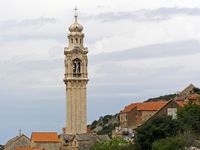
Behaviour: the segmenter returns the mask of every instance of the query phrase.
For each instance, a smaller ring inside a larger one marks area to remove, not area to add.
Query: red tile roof
[[[162,108],[167,102],[168,101],[159,101],[157,102],[147,102],[141,103],[137,105],[137,110],[141,110],[146,111],[144,110],[152,111],[156,111]]]
[[[139,103],[133,103],[129,105],[124,108],[125,109],[121,111],[121,113],[125,113],[129,112],[136,107]]]
[[[184,107],[186,104],[184,101],[175,101],[180,107]]]
[[[129,112],[135,108],[137,108],[137,110],[150,111],[156,111],[162,108],[167,102],[168,101],[160,101],[156,102],[149,102],[137,103],[133,103],[125,107],[124,110],[121,111],[121,113],[125,113]]]
[[[195,94],[188,96],[188,99],[191,100],[196,100],[200,99],[200,95],[196,94]]]
[[[59,142],[58,136],[56,132],[33,132],[31,137],[31,141],[38,142]]]

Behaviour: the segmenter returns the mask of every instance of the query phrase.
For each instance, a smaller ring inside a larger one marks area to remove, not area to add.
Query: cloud
[[[30,27],[37,26],[42,26],[49,23],[55,23],[59,20],[55,18],[45,17],[39,17],[37,18],[29,19],[25,19],[20,21],[14,20],[10,20],[0,21],[0,30],[3,29],[10,29],[20,27],[28,27],[32,26]]]
[[[56,30],[51,31],[53,30],[52,29],[58,21],[58,19],[57,18],[49,17],[36,17],[38,18],[29,19],[25,19],[20,21],[16,20],[6,20],[0,21],[0,33],[1,31],[0,43],[3,44],[7,42],[14,41],[33,39],[46,39],[51,37],[52,36],[52,32],[54,35],[54,38],[59,36],[55,33],[53,33]]]
[[[196,40],[189,40],[187,41],[183,41],[166,43],[156,44],[145,46],[137,48],[130,48],[130,49],[113,52],[107,53],[102,53],[91,56],[93,63],[98,63],[102,61],[102,60],[107,61],[124,61],[131,60],[156,58],[165,57],[173,57],[185,55],[199,54],[200,52],[200,41]]]
[[[100,20],[104,22],[110,22],[114,21],[125,20],[142,21],[158,21],[167,20],[176,15],[182,15],[195,16],[199,16],[200,14],[200,8],[183,8],[173,7],[169,8],[163,7],[162,8],[154,9],[142,9],[134,11],[124,12],[110,12],[100,13],[96,15],[85,15],[84,19],[95,19]]]

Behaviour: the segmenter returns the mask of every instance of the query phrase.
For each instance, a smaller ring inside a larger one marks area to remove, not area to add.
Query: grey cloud
[[[56,23],[58,20],[56,18],[44,17],[38,17],[40,18],[30,19],[26,19],[18,23],[20,25],[26,26],[39,25],[41,26],[48,23]]]
[[[108,12],[102,13],[95,15],[85,15],[84,19],[96,19],[100,20],[104,22],[109,22],[123,20],[127,20],[127,19],[135,21],[160,21],[164,20],[169,19],[175,15],[181,15],[198,16],[200,15],[200,8],[180,8],[174,7],[170,8],[162,7],[163,8],[153,9],[143,9],[135,11],[125,12],[116,12],[118,13],[112,12]]]
[[[165,43],[150,45],[137,48],[127,49],[129,50],[124,50],[116,52],[104,53],[94,55],[92,56],[91,54],[91,60],[94,62],[92,63],[97,63],[103,60],[106,61],[121,61],[139,59],[157,58],[164,57],[172,57],[186,55],[195,54],[200,53],[200,42],[197,40],[191,40],[187,41],[183,41],[177,42]]]
[[[58,32],[56,33],[48,32],[46,31],[50,29],[49,28],[40,30],[42,29],[41,28],[45,26],[45,25],[54,24],[58,22],[58,20],[57,18],[47,17],[40,17],[36,18],[30,19],[25,19],[20,21],[16,20],[6,20],[0,21],[0,30],[1,34],[0,39],[0,43],[4,43],[12,41],[17,40],[37,39],[46,39],[53,38],[59,40],[61,40],[62,35]]]
[[[25,27],[34,26],[42,26],[49,23],[56,23],[58,20],[56,18],[46,17],[39,17],[37,18],[29,19],[25,19],[21,21],[14,20],[10,20],[0,21],[0,30],[3,29],[10,29],[25,26]]]

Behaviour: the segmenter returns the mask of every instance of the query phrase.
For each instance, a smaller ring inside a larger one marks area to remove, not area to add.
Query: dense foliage
[[[91,150],[138,150],[134,148],[134,146],[127,141],[121,138],[113,138],[112,140],[99,143],[97,143],[93,145],[92,144]]]
[[[171,149],[176,150],[181,149],[182,146],[187,147],[187,146],[191,146],[196,137],[197,140],[196,134],[198,137],[200,134],[200,105],[190,104],[182,108],[178,109],[177,119],[175,120],[168,116],[169,117],[161,117],[155,118],[147,122],[140,127],[137,131],[137,135],[136,142],[141,146],[141,150],[151,150],[152,148],[152,143],[153,145],[153,150],[165,150]]]
[[[177,136],[173,137],[169,137],[162,139],[158,140],[153,143],[152,150],[180,150],[184,149],[185,145],[184,147],[184,140],[181,138]]]
[[[184,131],[185,131],[189,130],[194,132],[199,135],[200,135],[200,106],[198,105],[193,104],[189,104],[189,105],[184,106],[186,107],[180,108],[178,111],[178,115],[177,113],[179,123],[182,127]]]
[[[180,150],[185,149],[186,146],[187,148],[191,146],[192,145],[194,145],[196,140],[194,140],[198,137],[194,137],[196,136],[190,132],[185,132],[181,134],[173,137],[169,137],[162,139],[158,140],[153,143],[152,150]]]
[[[165,117],[158,117],[151,120],[147,122],[143,125],[137,129],[137,136],[136,141],[140,146],[141,144],[141,150],[150,150],[152,146],[152,143],[157,140],[160,139],[167,137],[173,136],[177,134],[179,130],[180,127],[177,121],[172,119],[171,117],[167,116]]]

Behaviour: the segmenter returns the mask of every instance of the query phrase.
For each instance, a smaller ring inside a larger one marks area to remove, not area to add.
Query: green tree
[[[185,133],[172,137],[166,137],[168,138],[158,140],[153,143],[152,149],[155,150],[178,150],[185,149],[185,147],[189,147],[194,146],[195,141],[196,137],[195,135],[190,132],[183,132]]]
[[[158,140],[154,142],[152,146],[152,150],[179,150],[184,149],[184,140],[179,137],[166,137],[168,138]]]
[[[191,104],[184,106],[185,107],[179,109],[178,112],[177,117],[178,115],[178,120],[180,124],[183,128],[184,131],[186,131],[190,130],[194,132],[199,135],[200,135],[200,106],[195,104]]]
[[[177,134],[179,131],[179,125],[175,119],[174,121],[171,117],[167,116],[163,116],[165,117],[158,117],[146,122],[142,126],[137,129],[137,133],[135,142],[141,146],[141,150],[151,150],[152,148],[152,143],[157,140],[160,139],[167,137],[173,136]]]
[[[133,147],[135,146],[131,144],[127,141],[121,138],[113,138],[112,140],[108,141],[107,141],[96,143],[93,145],[92,145],[90,149],[93,150],[137,150]]]

